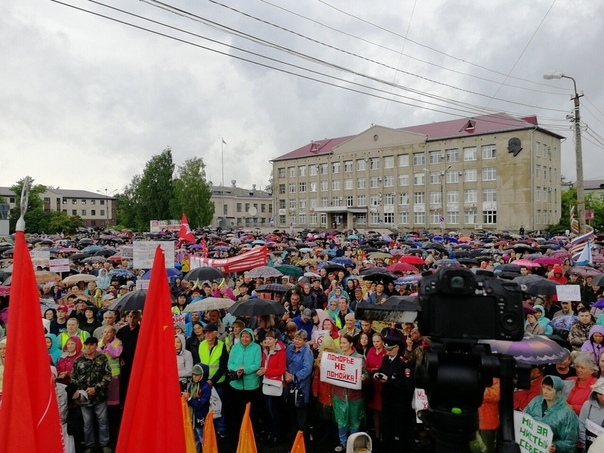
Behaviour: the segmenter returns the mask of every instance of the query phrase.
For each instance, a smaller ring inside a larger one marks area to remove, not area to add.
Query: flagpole
[[[223,138],[221,138],[221,184],[222,188],[221,193],[221,201],[222,211],[220,217],[222,220],[226,220],[224,218],[224,194],[225,190],[224,181],[224,145],[226,144]],[[218,226],[220,226],[220,221]]]

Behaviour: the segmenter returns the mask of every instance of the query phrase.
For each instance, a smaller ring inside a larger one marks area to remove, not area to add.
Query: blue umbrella
[[[343,257],[337,257],[332,260],[331,261],[331,262],[339,264],[341,264],[346,267],[346,266],[350,266],[355,267],[355,265],[354,261],[349,258]]]
[[[401,285],[405,284],[414,283],[418,281],[422,278],[422,274],[413,274],[415,275],[410,275],[398,278],[398,279],[394,281],[395,286],[396,285]]]
[[[560,316],[553,319],[549,324],[551,326],[555,329],[569,331],[571,327],[579,318],[575,315],[563,315],[565,316]]]
[[[383,234],[382,236],[382,240],[386,242],[392,242],[392,238],[388,235],[387,234]]]
[[[94,246],[89,246],[82,249],[82,252],[86,253],[91,252],[95,252],[103,250],[103,248],[99,246],[96,246],[92,245]]]
[[[180,275],[182,273],[178,270],[173,268],[167,268],[166,270],[167,276],[168,278]],[[140,278],[143,280],[150,280],[151,276],[152,270],[147,270]]]
[[[265,241],[261,240],[254,240],[252,243],[252,245],[265,245]]]
[[[358,235],[352,234],[348,236],[348,239],[351,240],[356,240],[360,237],[356,236]]]
[[[134,274],[130,271],[126,269],[125,269],[117,268],[119,269],[114,269],[108,273],[110,276],[125,277],[127,278],[134,277]]]

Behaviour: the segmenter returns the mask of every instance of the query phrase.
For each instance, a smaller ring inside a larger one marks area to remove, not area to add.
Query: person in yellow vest
[[[123,350],[122,341],[115,336],[117,331],[114,325],[104,325],[102,332],[102,338],[98,344],[98,351],[104,353],[108,359],[112,374],[112,379],[109,385],[109,392],[108,405],[119,405],[120,403],[119,393],[120,371],[120,357]]]
[[[224,392],[226,384],[226,376],[228,364],[228,351],[223,341],[218,339],[218,329],[216,325],[209,323],[203,329],[205,339],[199,344],[199,353],[200,363],[208,366],[209,370],[207,383],[211,386],[215,388],[219,396],[224,404]],[[225,416],[224,415],[225,406],[223,403],[222,410],[222,416],[213,421],[219,436],[224,437],[226,436]]]
[[[91,337],[89,333],[83,330],[79,329],[79,322],[77,318],[71,318],[67,320],[66,326],[66,330],[59,334],[58,338],[62,349],[64,348],[65,344],[70,337],[75,336],[79,337],[82,343],[88,338]]]

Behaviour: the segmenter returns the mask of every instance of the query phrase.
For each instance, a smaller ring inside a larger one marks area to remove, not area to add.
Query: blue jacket
[[[209,366],[202,364],[200,364],[203,370],[202,380],[198,383],[191,381],[187,384],[187,391],[192,394],[188,401],[188,404],[192,410],[194,416],[192,420],[194,426],[198,428],[203,426],[206,416],[209,411],[211,394],[212,392],[212,387],[207,383],[209,371]]]
[[[298,315],[291,320],[291,322],[295,323],[298,329],[298,330],[302,330],[306,331],[309,339],[311,338],[314,325],[312,319],[311,319],[307,322],[306,323],[302,321],[301,315]]]
[[[309,399],[311,379],[313,368],[314,357],[312,351],[306,343],[298,352],[293,344],[291,344],[286,348],[287,364],[286,368],[289,373],[294,375],[295,379],[302,389],[304,396],[305,403],[308,403]],[[293,384],[289,384],[290,387]]]
[[[260,345],[254,342],[254,336],[253,331],[249,328],[244,328],[239,336],[239,342],[234,345],[231,350],[228,361],[228,371],[235,371],[241,367],[244,367],[244,373],[242,378],[237,380],[230,380],[231,387],[238,390],[252,390],[257,389],[260,385],[260,378],[256,374],[261,365],[262,354],[262,350]],[[241,342],[241,335],[245,332],[249,333],[253,339],[248,346],[243,346]]]

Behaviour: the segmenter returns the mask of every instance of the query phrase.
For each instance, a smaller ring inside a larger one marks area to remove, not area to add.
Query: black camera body
[[[434,274],[425,276],[420,280],[419,299],[420,310],[419,317],[419,328],[423,335],[442,340],[477,340],[488,339],[518,341],[523,338],[524,326],[523,300],[520,286],[516,283],[496,278],[492,272],[479,270],[475,273],[467,269],[446,267],[440,269]]]

